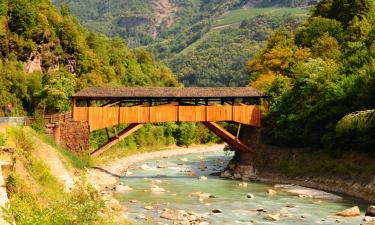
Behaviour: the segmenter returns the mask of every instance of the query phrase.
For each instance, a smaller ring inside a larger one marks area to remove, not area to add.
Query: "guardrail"
[[[43,115],[42,117],[43,119],[45,124],[55,123],[62,122],[71,121],[72,119],[72,112],[68,112],[64,113],[60,113],[47,115]],[[34,122],[35,118],[31,117],[27,117],[25,123],[26,125],[30,125]]]
[[[0,117],[0,126],[3,125],[25,125],[26,123],[26,118],[24,117]]]

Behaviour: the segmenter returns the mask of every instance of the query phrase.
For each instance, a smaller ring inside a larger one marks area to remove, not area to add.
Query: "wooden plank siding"
[[[252,126],[259,127],[261,126],[261,112],[258,106],[252,105],[237,105],[233,106],[227,105],[197,106],[187,106],[164,105],[160,106],[154,106],[112,107],[75,107],[73,111],[73,121],[89,122],[91,131],[107,128],[120,124],[145,123],[176,122],[204,122],[231,121]]]

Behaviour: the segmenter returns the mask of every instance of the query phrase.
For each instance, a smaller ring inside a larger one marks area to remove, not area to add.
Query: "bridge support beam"
[[[126,128],[124,130],[117,134],[117,130],[114,138],[108,139],[108,142],[103,145],[93,152],[92,151],[91,156],[95,157],[101,154],[116,144],[121,140],[127,137],[139,129],[144,126],[144,124],[134,123],[132,124],[131,124]]]
[[[240,151],[245,152],[252,152],[254,151],[247,146],[247,145],[242,142],[235,136],[230,133],[216,123],[214,122],[202,122],[207,128],[213,132],[233,148]]]

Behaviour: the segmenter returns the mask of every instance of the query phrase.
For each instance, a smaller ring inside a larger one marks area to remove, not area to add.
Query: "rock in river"
[[[277,192],[276,191],[272,189],[268,189],[267,191],[268,195],[270,195],[271,196],[276,194]]]
[[[200,176],[199,179],[202,180],[206,180],[209,179],[205,176]]]
[[[372,205],[367,208],[365,216],[371,217],[375,217],[375,206],[373,205]]]
[[[117,185],[115,188],[116,192],[128,192],[133,190],[132,188],[127,185]]]
[[[247,196],[247,198],[254,198],[254,195],[250,193],[248,193]]]
[[[340,212],[336,213],[337,216],[346,217],[355,217],[360,216],[360,210],[358,206],[357,206],[350,208]]]
[[[270,221],[276,221],[280,220],[280,214],[269,214],[264,218]]]
[[[220,209],[213,209],[212,212],[215,213],[222,213],[222,210]]]
[[[152,185],[150,189],[151,192],[156,193],[161,193],[165,192],[165,189],[163,188],[161,188],[156,185]]]

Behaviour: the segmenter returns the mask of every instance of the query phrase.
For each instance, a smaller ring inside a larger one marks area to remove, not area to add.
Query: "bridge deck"
[[[121,124],[144,123],[177,122],[207,122],[230,121],[238,123],[257,127],[261,127],[261,113],[259,107],[254,105],[221,105],[199,106],[160,105],[162,106],[143,106],[121,107],[75,107],[73,111],[73,121],[88,122],[90,126],[90,130],[93,131],[114,126]]]

